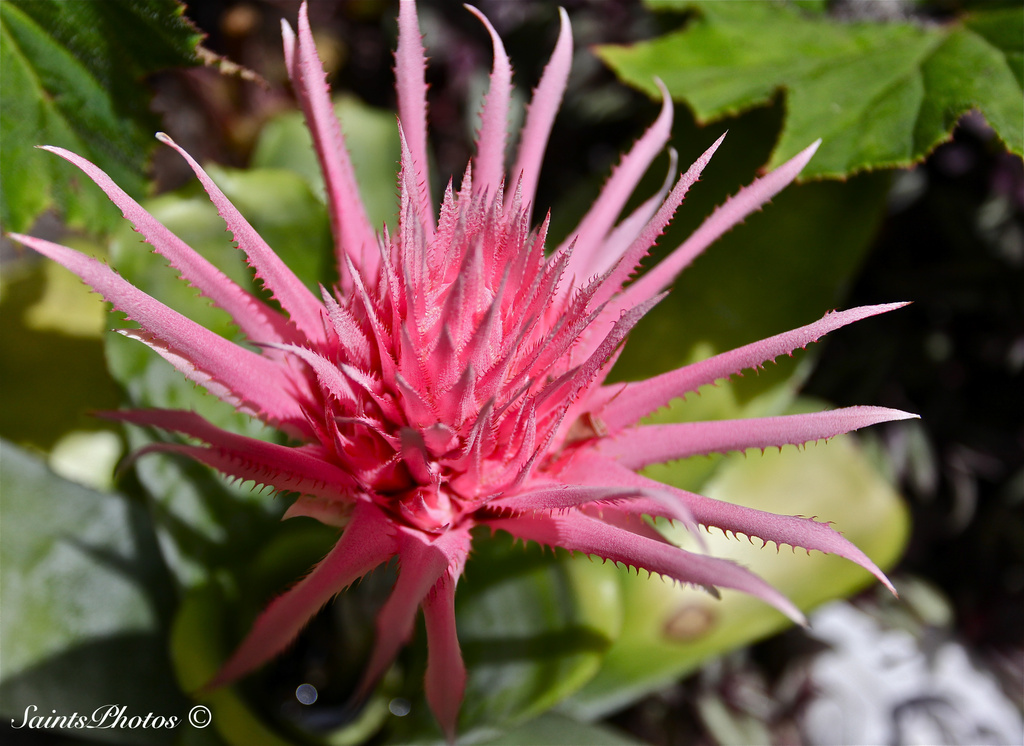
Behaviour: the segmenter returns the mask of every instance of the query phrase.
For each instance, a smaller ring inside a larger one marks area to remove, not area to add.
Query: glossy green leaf
[[[960,116],[973,109],[979,110],[1011,151],[1024,155],[1024,122],[1021,41],[1024,36],[1024,8],[980,12],[960,22],[940,25],[841,21],[785,3],[751,2],[695,2],[655,0],[652,9],[695,9],[699,15],[682,30],[630,46],[604,46],[598,52],[623,80],[657,97],[654,77],[661,77],[676,100],[685,102],[701,121],[711,121],[769,103],[781,90],[785,95],[786,120],[769,165],[776,166],[820,137],[825,142],[801,176],[839,178],[864,170],[908,166],[923,159],[935,146],[948,139]]]
[[[381,568],[335,598],[312,624],[321,636],[311,654],[312,670],[303,668],[308,659],[291,651],[233,685],[205,693],[202,688],[227,661],[234,646],[246,635],[268,601],[293,584],[331,549],[339,531],[304,517],[281,523],[256,551],[248,549],[246,567],[232,576],[223,572],[208,583],[188,590],[175,620],[172,637],[172,656],[181,686],[210,708],[215,725],[225,742],[238,745],[304,742],[301,731],[324,734],[324,723],[338,721],[338,711],[360,681],[372,636],[375,615],[395,576]],[[355,746],[376,734],[389,716],[386,698],[376,693],[342,728],[330,731],[326,741],[335,746]],[[307,682],[310,677],[321,689],[315,708],[301,705],[290,695],[298,685]],[[307,649],[306,632],[300,634],[292,649]],[[343,693],[342,701],[337,701],[337,690]],[[279,699],[283,690],[287,701]]]
[[[182,16],[183,6],[174,0],[119,0],[115,2],[64,2],[60,0],[5,0],[0,6],[0,85],[5,95],[0,120],[0,138],[4,143],[0,165],[0,220],[6,230],[26,230],[43,210],[56,206],[70,222],[92,229],[106,229],[116,223],[117,213],[96,188],[82,180],[73,166],[33,149],[42,144],[64,146],[94,161],[130,193],[139,196],[145,191],[144,165],[155,143],[151,135],[158,128],[142,78],[161,69],[198,64],[194,50],[202,37]]]
[[[657,577],[643,577],[618,569],[626,614],[621,632],[608,654],[598,675],[561,707],[567,712],[583,719],[594,719],[624,706],[696,669],[706,660],[762,638],[791,624],[778,612],[750,596],[723,589],[720,602],[700,590],[675,586]],[[801,449],[787,447],[780,452],[730,454],[700,492],[713,498],[783,514],[813,516],[828,521],[883,568],[893,564],[901,552],[909,531],[907,512],[898,495],[859,451],[852,436],[841,437]],[[740,562],[760,575],[806,611],[831,599],[844,597],[873,581],[869,573],[838,557],[768,546],[740,537],[730,539],[715,531],[704,534],[708,553]],[[673,528],[668,535],[690,550],[701,551],[691,535]],[[674,480],[671,464],[656,476],[671,483],[688,481],[685,470]]]
[[[4,717],[22,717],[27,707],[37,706],[42,714],[87,714],[112,703],[126,706],[129,717],[150,713],[184,718],[186,705],[174,682],[167,656],[164,626],[170,614],[166,601],[172,589],[144,509],[120,494],[103,494],[56,477],[37,457],[5,442],[0,445],[3,467],[0,477],[0,605],[3,609],[0,643],[0,704]],[[91,738],[114,743],[137,743],[139,732],[123,729],[93,729]],[[174,730],[152,731],[145,734],[151,743],[173,743]]]
[[[538,743],[560,732],[573,744],[593,728],[561,717],[521,726],[585,684],[598,669],[604,652],[616,637],[623,615],[618,579],[600,564],[583,557],[555,556],[536,547],[513,546],[507,535],[487,542],[481,532],[458,594],[457,607],[460,642],[470,675],[460,733],[471,742],[492,736],[511,726],[522,743]],[[216,672],[230,651],[223,641],[245,633],[249,617],[258,613],[265,599],[285,587],[330,546],[331,529],[301,519],[284,523],[250,563],[243,588],[227,592],[219,580],[189,590],[175,622],[172,647],[176,671],[185,691],[195,691]],[[431,743],[437,740],[436,726],[422,698],[422,629],[412,665],[398,665],[382,686],[382,691],[354,722],[328,736],[331,743],[349,743],[355,733],[369,734],[386,724],[395,743]],[[203,695],[199,700],[210,707],[223,738],[230,743],[273,743],[280,737],[254,704],[242,698],[236,686]],[[354,618],[337,610],[365,589],[378,595],[389,583],[372,591],[378,580],[375,574],[333,602],[336,635],[348,635],[356,646],[363,634],[351,627]],[[394,696],[407,696],[413,703],[413,715],[396,719],[381,705]],[[341,640],[332,643],[332,655],[358,661],[363,651]],[[594,743],[626,743],[613,734],[597,728]]]

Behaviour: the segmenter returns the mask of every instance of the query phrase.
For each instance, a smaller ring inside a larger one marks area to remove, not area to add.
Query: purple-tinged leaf
[[[570,465],[563,473],[564,478],[578,480],[583,483],[617,484],[639,488],[664,489],[675,495],[688,510],[697,524],[717,528],[726,533],[741,534],[768,542],[838,555],[867,569],[895,595],[895,589],[883,572],[862,552],[827,524],[805,518],[775,514],[716,500],[663,484],[638,474],[615,461],[594,456],[590,456]],[[659,504],[639,498],[633,501],[623,501],[615,507],[626,512],[635,510],[657,517],[670,517]]]
[[[423,609],[428,648],[428,660],[425,681],[425,694],[431,710],[436,716],[449,743],[455,743],[455,731],[458,713],[465,691],[467,674],[461,653],[456,629],[455,592],[458,576],[462,573],[460,567],[442,575],[423,602]]]
[[[228,313],[249,339],[258,342],[277,342],[290,341],[296,337],[282,316],[246,292],[164,226],[115,184],[108,175],[85,159],[62,148],[44,146],[40,149],[54,153],[79,168],[100,187],[153,248],[155,252],[166,258],[172,267],[180,272],[182,278],[194,286],[215,304]]]

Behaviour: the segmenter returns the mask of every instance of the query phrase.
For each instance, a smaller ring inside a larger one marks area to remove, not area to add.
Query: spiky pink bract
[[[815,441],[878,422],[912,417],[896,410],[866,407],[756,420],[637,426],[641,417],[701,386],[789,353],[850,322],[899,307],[897,303],[828,314],[813,324],[644,381],[607,386],[603,383],[627,335],[677,275],[705,247],[788,184],[812,156],[817,143],[731,198],[662,263],[631,281],[632,276],[719,145],[721,138],[671,185],[616,224],[616,218],[669,136],[673,109],[666,92],[660,116],[623,159],[570,240],[545,254],[546,221],[532,226],[531,211],[544,148],[567,81],[573,46],[566,12],[555,49],[530,105],[513,170],[505,182],[506,121],[511,98],[511,67],[497,34],[478,10],[494,44],[494,65],[475,153],[457,191],[450,181],[436,219],[431,206],[426,137],[425,64],[414,2],[402,0],[396,66],[402,152],[399,220],[395,236],[371,231],[302,6],[297,33],[284,25],[285,61],[323,168],[340,278],[336,287],[312,294],[243,218],[196,162],[164,134],[157,137],[185,157],[283,314],[239,287],[156,221],[90,162],[59,148],[46,148],[73,163],[101,187],[180,276],[229,313],[260,353],[240,347],[198,325],[132,286],[104,264],[59,245],[23,235],[17,240],[71,269],[142,328],[125,333],[145,343],[210,392],[293,437],[295,446],[276,445],[222,431],[192,412],[151,410],[118,413],[120,419],[188,436],[193,444],[158,444],[147,449],[185,454],[233,477],[300,494],[287,515],[308,515],[343,529],[337,545],[308,575],[270,604],[211,685],[230,683],[280,653],[328,600],[371,570],[397,556],[399,578],[378,619],[376,643],[361,690],[371,688],[412,633],[417,612],[422,608],[428,640],[427,701],[451,739],[466,678],[455,629],[454,595],[470,549],[470,529],[483,524],[527,540],[628,564],[686,583],[734,588],[760,597],[800,623],[802,615],[783,595],[736,563],[684,551],[663,539],[640,515],[665,517],[847,557],[892,585],[867,557],[825,524],[725,504],[654,482],[634,472],[647,464],[699,454]]]

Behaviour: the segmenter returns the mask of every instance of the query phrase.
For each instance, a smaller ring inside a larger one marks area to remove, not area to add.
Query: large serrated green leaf
[[[839,178],[864,170],[908,166],[923,159],[937,144],[948,139],[960,115],[978,109],[1011,151],[1024,155],[1024,118],[1020,42],[1024,29],[1024,8],[980,12],[961,22],[941,26],[910,23],[842,22],[783,3],[755,2],[650,2],[652,9],[694,8],[700,14],[683,30],[631,46],[604,46],[598,52],[624,81],[656,96],[655,76],[663,80],[675,99],[690,105],[699,120],[712,121],[768,103],[782,90],[786,98],[786,119],[769,165],[778,165],[819,137],[825,142],[801,176]]]
[[[70,222],[95,230],[112,227],[118,215],[101,193],[68,164],[32,148],[42,144],[64,146],[88,158],[108,172],[128,192],[138,197],[145,191],[144,165],[155,142],[151,136],[159,126],[148,105],[150,97],[141,79],[161,69],[198,64],[194,50],[202,37],[182,16],[183,7],[175,0],[118,0],[102,2],[63,2],[59,0],[6,0],[0,4],[0,86],[3,90],[0,130],[3,146],[0,162],[0,220],[6,230],[26,230],[43,210],[56,206]]]

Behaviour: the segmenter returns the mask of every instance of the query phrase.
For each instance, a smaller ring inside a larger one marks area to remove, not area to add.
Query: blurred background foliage
[[[787,629],[782,617],[745,597],[723,594],[723,600],[602,565],[480,535],[458,603],[460,637],[471,675],[461,726],[468,743],[717,743],[857,741],[875,721],[893,744],[932,734],[946,743],[1000,742],[1020,735],[1020,711],[982,707],[939,675],[993,687],[989,702],[1024,700],[1024,403],[1024,171],[1021,164],[1024,13],[1017,2],[804,0],[785,3],[675,0],[567,1],[576,43],[572,77],[548,152],[535,215],[551,208],[554,243],[572,229],[619,156],[655,117],[651,80],[660,75],[678,103],[672,141],[684,166],[728,128],[729,136],[658,246],[668,252],[735,189],[819,136],[826,142],[802,180],[721,240],[680,277],[672,294],[636,329],[615,373],[625,379],[644,376],[815,320],[830,308],[910,299],[912,307],[844,329],[810,350],[678,404],[659,417],[690,420],[759,415],[834,405],[875,404],[917,411],[923,418],[800,450],[696,459],[651,470],[657,478],[716,497],[776,511],[826,517],[895,576],[902,603],[868,590],[822,620],[822,632]],[[214,727],[145,733],[148,742],[203,744],[430,742],[439,738],[422,701],[423,645],[412,645],[360,711],[347,706],[394,571],[384,567],[323,611],[287,655],[235,687],[193,700],[267,600],[307,570],[335,540],[334,531],[306,519],[278,522],[287,500],[228,483],[189,462],[150,456],[113,473],[119,458],[161,435],[113,427],[89,412],[127,405],[192,407],[221,425],[276,438],[188,384],[145,348],[106,330],[124,325],[70,275],[5,244],[2,253],[0,561],[0,699],[6,741],[22,743],[139,742],[135,731],[25,733],[7,725],[30,704],[63,713],[117,701],[135,711],[184,716],[194,700],[210,705]],[[229,337],[236,331],[147,251],[98,190],[36,144],[67,146],[100,164],[161,220],[231,276],[249,283],[248,268],[183,161],[149,137],[161,128],[198,158],[268,241],[309,285],[332,281],[322,183],[284,77],[279,18],[295,19],[294,0],[211,0],[183,8],[171,0],[122,0],[88,3],[5,0],[0,4],[2,221],[4,230],[27,230],[105,258],[146,291]],[[370,213],[377,224],[393,221],[397,152],[391,68],[396,4],[374,0],[314,3],[309,12]],[[419,2],[428,56],[434,174],[462,174],[491,57],[488,36],[458,2]],[[808,610],[867,586],[867,574],[834,558],[783,553],[714,535],[708,550],[749,564]],[[967,669],[924,665],[911,687],[886,693],[846,731],[821,729],[822,713],[849,705],[818,663],[873,692],[891,660],[853,671],[841,655],[854,627],[871,651],[905,642],[908,661],[937,660],[949,649],[967,652]],[[485,0],[479,4],[505,40],[522,102],[538,79],[558,31],[555,3]],[[654,164],[636,199],[655,192],[669,163],[667,155]],[[315,706],[299,704],[294,689],[305,682],[320,690]]]

